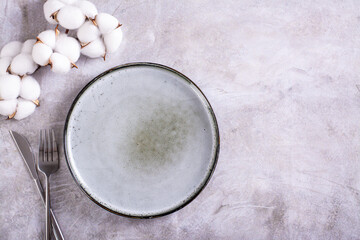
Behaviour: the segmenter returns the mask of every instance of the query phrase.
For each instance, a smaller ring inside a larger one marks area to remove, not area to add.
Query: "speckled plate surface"
[[[180,209],[196,197],[205,186],[215,168],[219,150],[219,136],[217,122],[209,102],[197,86],[189,79],[180,73],[168,67],[151,63],[131,63],[111,69],[92,80],[77,96],[69,112],[66,122],[64,134],[64,144],[67,163],[75,180],[88,197],[102,207],[114,213],[126,216],[148,218],[165,215]]]

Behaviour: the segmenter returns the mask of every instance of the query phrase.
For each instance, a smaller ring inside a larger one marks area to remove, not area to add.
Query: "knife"
[[[26,138],[18,133],[10,130],[10,134],[18,150],[28,169],[30,174],[36,185],[45,207],[45,194],[41,183],[36,169],[36,161],[30,145]],[[64,240],[64,237],[61,231],[60,227],[52,210],[50,208],[50,212],[52,221],[53,232],[57,240]]]

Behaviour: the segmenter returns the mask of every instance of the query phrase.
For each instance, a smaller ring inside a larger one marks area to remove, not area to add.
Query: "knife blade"
[[[45,194],[36,169],[36,160],[31,147],[28,141],[25,137],[18,133],[10,130],[9,132],[25,164],[28,169],[30,174],[36,185],[43,202],[45,205]],[[57,240],[64,240],[64,237],[61,231],[60,227],[52,210],[50,208],[50,212],[52,220],[51,223],[52,223],[53,231],[54,235]]]
[[[32,150],[30,145],[26,138],[14,131],[10,131],[10,134],[14,141],[16,146],[30,173],[31,177],[35,180],[39,178],[35,167],[36,163],[35,157]]]

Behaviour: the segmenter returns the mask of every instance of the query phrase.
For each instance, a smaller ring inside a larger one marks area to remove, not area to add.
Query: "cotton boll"
[[[57,0],[49,0],[44,3],[44,12],[45,18],[48,22],[52,24],[56,24],[56,21],[51,15],[60,10],[65,4]]]
[[[40,94],[40,86],[39,84],[33,77],[29,76],[24,76],[21,81],[21,85],[20,96],[25,99],[30,100],[36,100],[39,98]]]
[[[51,56],[50,60],[51,62],[51,68],[53,72],[58,73],[67,73],[71,68],[71,63],[69,59],[63,55],[58,53],[53,53]]]
[[[108,53],[112,53],[116,51],[119,47],[122,41],[123,34],[121,28],[119,27],[113,31],[109,33],[104,36],[104,43],[106,48],[106,52]]]
[[[80,55],[80,46],[79,42],[75,39],[71,37],[69,37],[65,34],[62,34],[58,37],[55,49],[55,51],[67,57],[73,63],[74,63],[79,59]]]
[[[84,22],[85,20],[85,16],[82,12],[78,7],[68,5],[61,8],[57,15],[57,19],[60,25],[67,29],[71,29],[70,30],[79,28]]]
[[[15,119],[20,120],[25,118],[32,114],[35,111],[36,105],[31,101],[19,98],[18,100],[16,113],[14,117]]]
[[[95,17],[98,13],[96,6],[92,3],[88,1],[84,0],[79,0],[81,1],[78,1],[77,5],[81,10],[86,17],[92,19],[96,18]]]
[[[56,41],[56,34],[54,30],[47,30],[40,33],[37,38],[38,39],[43,43],[47,45],[52,49],[56,48],[55,47]]]
[[[10,57],[2,57],[4,58],[0,58],[0,76],[3,75],[8,74],[8,72],[7,71],[9,66],[10,66],[12,58]]]
[[[17,99],[13,99],[11,100],[4,100],[0,101],[0,115],[7,116],[11,115],[16,111],[17,103]]]
[[[24,53],[30,54],[32,53],[32,49],[36,42],[36,40],[34,39],[28,39],[30,40],[26,40],[23,44],[21,52]]]
[[[96,40],[90,43],[81,49],[81,52],[82,54],[91,58],[95,58],[104,56],[105,54],[105,47],[103,41],[100,39],[96,39]]]
[[[79,59],[80,55],[80,51],[81,47],[79,42],[74,38],[73,38],[61,33],[57,29],[54,31],[50,30],[40,33],[38,37],[38,42],[34,46],[32,52],[32,57],[36,63],[42,66],[51,65],[53,72],[61,73],[65,73],[69,71],[72,66],[76,67],[75,62]]]
[[[12,61],[10,66],[11,72],[11,73],[16,74],[20,76],[22,76],[26,74],[32,74],[36,70],[38,66],[37,65],[33,60],[30,54],[21,54],[17,55]]]
[[[23,44],[21,42],[17,41],[13,41],[5,45],[2,49],[0,53],[0,57],[13,57],[17,55],[21,52],[22,46]]]
[[[42,43],[38,43],[34,45],[32,52],[32,57],[34,61],[38,64],[42,66],[45,66],[49,64],[49,59],[50,57],[53,53],[52,49],[48,46]]]
[[[0,76],[0,99],[7,100],[15,99],[19,96],[21,84],[21,81],[19,76],[8,74],[9,75],[4,75]]]
[[[99,13],[96,17],[95,21],[98,26],[101,33],[104,34],[110,33],[112,31],[118,27],[119,23],[117,19],[113,16],[109,14],[105,13]]]
[[[87,43],[91,42],[100,37],[100,35],[101,35],[99,30],[91,21],[87,21],[78,29],[77,36],[81,43]]]

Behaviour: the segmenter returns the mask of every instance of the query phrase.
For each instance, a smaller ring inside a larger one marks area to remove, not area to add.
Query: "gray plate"
[[[74,179],[89,198],[102,207],[116,214],[133,217],[148,218],[165,215],[180,209],[196,197],[205,186],[215,168],[219,150],[219,133],[215,116],[209,103],[201,91],[192,81],[182,74],[168,67],[151,63],[131,63],[111,69],[98,76],[85,86],[75,99],[67,116],[64,134],[64,144],[67,163]]]

